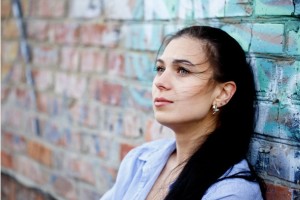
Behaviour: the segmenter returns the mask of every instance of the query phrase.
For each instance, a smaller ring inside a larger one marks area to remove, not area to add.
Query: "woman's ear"
[[[236,91],[236,86],[235,82],[231,81],[227,82],[226,82],[219,85],[219,93],[217,97],[216,97],[214,101],[214,105],[217,105],[217,107],[221,107],[227,104],[230,100]]]

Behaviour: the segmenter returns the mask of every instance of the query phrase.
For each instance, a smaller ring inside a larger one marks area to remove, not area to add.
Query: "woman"
[[[242,200],[259,200],[263,198],[258,178],[248,164],[246,160],[246,156],[255,121],[255,111],[254,102],[256,98],[254,80],[251,69],[246,60],[244,52],[238,43],[226,33],[220,29],[204,26],[192,26],[179,31],[166,41],[162,54],[157,57],[156,68],[157,73],[154,79],[152,89],[154,114],[157,121],[173,130],[175,134],[175,139],[154,141],[143,145],[129,152],[121,164],[116,182],[112,189],[103,196],[103,200],[109,199],[118,200],[124,199],[149,200],[161,199],[172,200],[201,199],[208,200],[219,199]]]

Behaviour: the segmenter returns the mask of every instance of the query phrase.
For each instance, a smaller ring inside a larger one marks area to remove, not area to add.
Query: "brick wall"
[[[1,162],[2,172],[12,177],[25,186],[36,188],[58,199],[97,199],[113,184],[120,161],[130,149],[145,142],[162,137],[170,137],[170,131],[155,122],[151,110],[151,87],[153,60],[164,36],[184,26],[194,24],[204,24],[219,27],[227,31],[240,42],[252,61],[258,87],[260,116],[251,147],[250,160],[266,181],[268,185],[268,199],[284,199],[291,200],[300,198],[300,38],[300,0],[222,0],[218,1],[204,0],[51,0],[22,0],[22,5],[32,57],[30,64],[35,85],[33,89],[26,82],[26,65],[19,50],[19,33],[11,8],[10,0],[1,0],[2,39],[1,92],[2,107]],[[39,131],[33,126],[37,119],[39,123]],[[32,93],[34,89],[36,96],[36,106]],[[7,180],[5,175],[2,183]]]

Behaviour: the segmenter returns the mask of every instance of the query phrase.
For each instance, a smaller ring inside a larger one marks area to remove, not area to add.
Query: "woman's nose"
[[[170,75],[167,71],[165,71],[160,74],[156,75],[155,79],[154,80],[154,85],[160,90],[169,90],[171,88],[171,84]]]

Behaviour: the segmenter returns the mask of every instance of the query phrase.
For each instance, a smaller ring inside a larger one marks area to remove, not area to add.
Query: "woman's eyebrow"
[[[161,59],[159,58],[155,61],[158,62],[163,63],[164,65],[164,61]]]
[[[198,64],[194,64],[187,60],[183,59],[175,59],[171,62],[174,64],[186,64],[184,65],[194,66]],[[166,63],[161,59],[159,58],[155,61],[158,62],[159,62],[163,64]]]
[[[197,64],[194,64],[188,60],[182,59],[175,59],[175,61],[174,59],[172,63],[175,64],[183,64],[191,66],[195,66]]]

